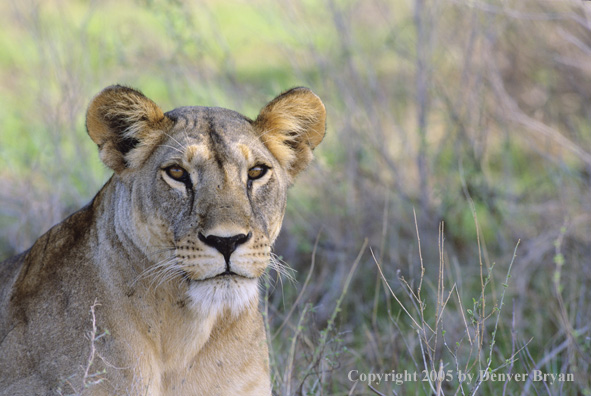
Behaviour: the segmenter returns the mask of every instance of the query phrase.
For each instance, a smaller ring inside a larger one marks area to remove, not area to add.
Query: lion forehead
[[[167,141],[165,145],[171,149],[178,158],[178,153],[186,163],[205,162],[216,162],[220,164],[235,160],[242,162],[251,163],[257,157],[270,155],[255,132],[250,119],[236,112],[227,109],[212,107],[181,107],[166,114],[175,122],[166,134]]]
[[[210,133],[213,130],[223,130],[227,133],[235,133],[239,132],[252,131],[252,120],[238,112],[227,109],[216,107],[187,106],[177,108],[164,114],[174,122],[173,129],[195,132],[202,134]]]

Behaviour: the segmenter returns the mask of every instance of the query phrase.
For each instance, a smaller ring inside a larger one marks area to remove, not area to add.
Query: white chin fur
[[[237,316],[250,306],[257,303],[259,295],[258,286],[258,279],[234,278],[225,277],[223,278],[216,278],[204,281],[197,281],[191,282],[188,292],[191,308],[206,316],[226,314]]]

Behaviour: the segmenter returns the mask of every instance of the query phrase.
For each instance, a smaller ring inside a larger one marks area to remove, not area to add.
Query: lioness
[[[91,139],[97,144],[101,159],[115,173],[88,205],[48,231],[27,251],[0,264],[0,394],[5,395],[40,395],[78,392],[95,395],[269,395],[271,391],[266,336],[258,306],[258,283],[270,261],[271,247],[279,233],[285,209],[287,188],[312,159],[312,152],[325,135],[325,109],[320,99],[307,88],[295,88],[270,101],[254,121],[227,109],[208,107],[181,107],[166,113],[140,92],[123,86],[110,86],[98,94],[88,107],[86,126]],[[94,321],[88,311],[93,306]],[[94,323],[98,330],[89,333]]]

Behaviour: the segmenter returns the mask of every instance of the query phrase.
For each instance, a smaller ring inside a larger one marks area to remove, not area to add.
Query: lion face
[[[149,217],[141,216],[134,219],[137,229],[150,229],[149,244],[143,248],[149,252],[151,248],[160,246],[171,248],[169,253],[160,255],[160,261],[166,263],[160,272],[179,274],[190,283],[190,300],[201,308],[224,306],[236,311],[257,298],[257,280],[264,272],[270,260],[271,246],[279,232],[286,202],[287,178],[286,171],[257,136],[251,122],[237,113],[215,108],[184,108],[166,114],[175,123],[141,169],[141,176],[133,178],[134,199],[142,209],[136,213],[149,213]]]
[[[116,172],[114,178],[123,197],[115,203],[117,215],[115,230],[149,260],[144,273],[164,281],[188,282],[188,296],[192,307],[208,314],[225,310],[236,315],[249,305],[256,304],[258,295],[258,278],[262,276],[271,259],[271,247],[279,232],[285,208],[287,189],[295,176],[312,160],[311,152],[324,136],[325,113],[323,104],[310,90],[299,88],[287,92],[268,104],[254,121],[230,110],[204,107],[185,107],[164,113],[151,101],[135,90],[114,85],[106,89],[94,99],[88,110],[87,125],[89,135],[98,144],[102,160]]]

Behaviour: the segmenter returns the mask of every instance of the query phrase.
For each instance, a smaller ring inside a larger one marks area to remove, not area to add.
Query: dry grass
[[[91,329],[88,333],[89,349],[89,356],[84,366],[81,367],[82,375],[74,374],[63,380],[63,385],[57,388],[57,393],[61,396],[81,396],[92,392],[92,388],[100,384],[105,381],[106,373],[106,369],[97,369],[95,363],[96,359],[102,359],[97,349],[97,342],[102,338],[111,335],[107,329],[99,334],[95,311],[100,304],[95,300],[94,304],[90,307],[91,325]]]

